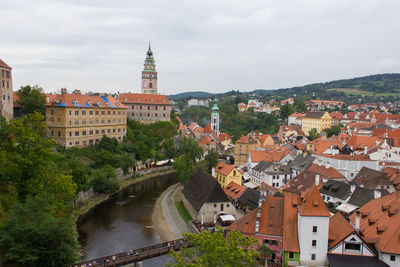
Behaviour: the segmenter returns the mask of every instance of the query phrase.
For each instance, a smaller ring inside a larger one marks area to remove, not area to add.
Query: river
[[[158,176],[130,186],[112,196],[109,200],[102,203],[83,216],[78,221],[78,230],[80,237],[80,242],[84,253],[83,258],[84,260],[96,258],[119,252],[127,251],[132,248],[139,248],[162,242],[155,229],[146,229],[146,226],[154,225],[151,218],[156,200],[160,194],[170,186],[176,182],[176,174],[167,174]],[[167,255],[143,261],[143,266],[164,266],[170,258]]]

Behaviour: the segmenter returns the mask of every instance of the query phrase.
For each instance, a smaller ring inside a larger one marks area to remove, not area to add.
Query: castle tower
[[[147,53],[144,65],[144,68],[142,72],[142,84],[141,88],[142,94],[157,94],[157,73],[155,69],[155,62],[153,57],[153,53],[151,50],[150,44],[149,42],[149,47]]]
[[[12,77],[11,72],[12,68],[3,61],[0,58],[0,115],[4,117],[7,121],[11,120],[13,117],[13,94]]]
[[[216,100],[215,103],[212,109],[211,120],[211,127],[212,129],[215,133],[218,138],[220,132],[219,131],[219,110]]]

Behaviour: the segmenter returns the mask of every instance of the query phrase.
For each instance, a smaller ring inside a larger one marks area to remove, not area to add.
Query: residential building
[[[287,164],[282,164],[262,161],[251,169],[251,180],[254,184],[259,185],[262,183],[275,187],[280,187],[286,183],[291,179],[292,172],[290,168]]]
[[[171,106],[170,102],[165,95],[145,94],[125,93],[121,93],[118,98],[119,101],[124,104],[127,108],[127,118],[138,121],[142,123],[147,124],[156,122],[161,121],[170,121],[170,116]]]
[[[2,60],[0,58],[0,115],[6,119],[8,121],[12,119],[13,117],[13,96],[12,73],[12,68],[8,65]]]
[[[196,99],[192,99],[188,100],[188,105],[189,107],[194,106],[200,106],[209,107],[209,102],[208,100]]]
[[[316,185],[314,184],[306,194],[304,200],[298,208],[298,234],[300,254],[300,264],[303,266],[319,266],[326,265],[327,261],[327,256],[329,236],[329,220],[330,214],[322,198]]]
[[[288,125],[297,125],[301,127],[302,125],[302,118],[307,114],[299,113],[292,113],[292,114],[288,116]]]
[[[315,128],[316,129],[318,133],[320,133],[324,130],[331,127],[331,118],[328,112],[308,112],[302,119],[302,129],[305,134],[308,135],[310,130]]]
[[[385,189],[390,193],[395,191],[394,185],[391,182],[389,178],[384,172],[378,171],[365,167],[363,167],[352,181],[358,185],[365,188],[370,189]]]
[[[248,159],[249,152],[256,149],[256,148],[260,147],[259,141],[258,140],[255,136],[251,135],[245,135],[247,136],[242,136],[240,139],[235,142],[235,166],[238,167],[244,167]]]
[[[215,223],[218,215],[221,213],[235,215],[236,210],[215,178],[199,168],[197,172],[194,173],[188,183],[184,185],[183,192],[183,198],[182,200],[184,205],[194,220],[198,220],[202,223]]]
[[[242,183],[242,175],[240,171],[233,165],[227,164],[219,161],[214,170],[214,176],[217,180],[223,189],[224,188],[229,184],[232,182],[234,182],[239,185],[243,184]]]
[[[48,136],[55,139],[57,143],[68,148],[75,146],[78,147],[83,147],[97,143],[105,135],[111,138],[115,138],[121,141],[126,134],[126,106],[121,103],[116,99],[112,97],[106,97],[70,94],[47,94],[45,108],[46,118],[46,122],[48,130]]]
[[[388,195],[370,201],[359,209],[360,214],[354,213],[349,217],[352,224],[353,225],[360,230],[365,240],[373,244],[375,249],[377,250],[379,259],[383,261],[387,264],[392,267],[400,266],[400,214],[399,210],[400,204],[400,192],[396,191]]]
[[[149,43],[149,46],[146,57],[142,74],[141,90],[142,94],[147,94],[156,95],[157,93],[157,72],[155,68],[155,61],[153,55],[153,53]]]

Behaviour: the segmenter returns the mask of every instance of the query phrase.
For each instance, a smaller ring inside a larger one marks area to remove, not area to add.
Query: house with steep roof
[[[279,187],[286,183],[292,176],[292,172],[289,166],[285,164],[281,164],[273,162],[262,161],[250,170],[250,174],[251,180],[254,184],[259,185],[262,183],[275,187]]]
[[[240,171],[233,165],[227,164],[222,162],[218,162],[214,169],[214,176],[217,180],[223,189],[224,188],[229,184],[232,182],[237,183],[235,184],[241,185],[242,183],[242,175]]]
[[[297,195],[288,194],[284,194],[284,208],[283,231],[283,249],[284,253],[282,263],[283,266],[295,266],[300,264],[300,252],[298,236],[298,212],[297,208],[301,201],[300,197]]]
[[[385,189],[390,192],[394,192],[395,191],[395,187],[393,185],[390,180],[384,172],[378,171],[365,167],[363,167],[358,173],[357,175],[352,181],[358,185],[365,188],[374,190],[377,189]]]
[[[317,158],[313,157],[311,153],[304,152],[302,153],[297,155],[292,159],[294,160],[289,161],[288,165],[291,167],[292,171],[292,175],[293,177],[297,175],[303,171],[307,169],[314,163],[315,163],[316,159]]]
[[[353,213],[349,218],[352,224],[357,227],[359,224],[359,230],[362,235],[364,240],[369,243],[374,245],[374,248],[377,250],[379,259],[383,261],[391,267],[400,266],[400,196],[400,192],[394,192],[390,194],[373,200],[359,208],[360,216],[357,216],[357,213]]]
[[[182,192],[184,196],[182,200],[184,205],[194,220],[200,221],[203,223],[215,223],[217,216],[221,213],[230,214],[235,215],[236,210],[219,184],[216,179],[201,169],[200,167],[192,176],[188,183],[185,184]]]

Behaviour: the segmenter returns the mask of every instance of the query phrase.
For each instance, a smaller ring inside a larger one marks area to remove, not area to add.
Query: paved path
[[[174,195],[180,184],[176,184],[176,185],[169,187],[168,190],[165,195],[161,202],[161,206],[163,215],[170,229],[175,235],[177,239],[182,238],[182,233],[189,232],[191,232],[188,227],[187,225],[181,217],[175,205],[174,200]]]

